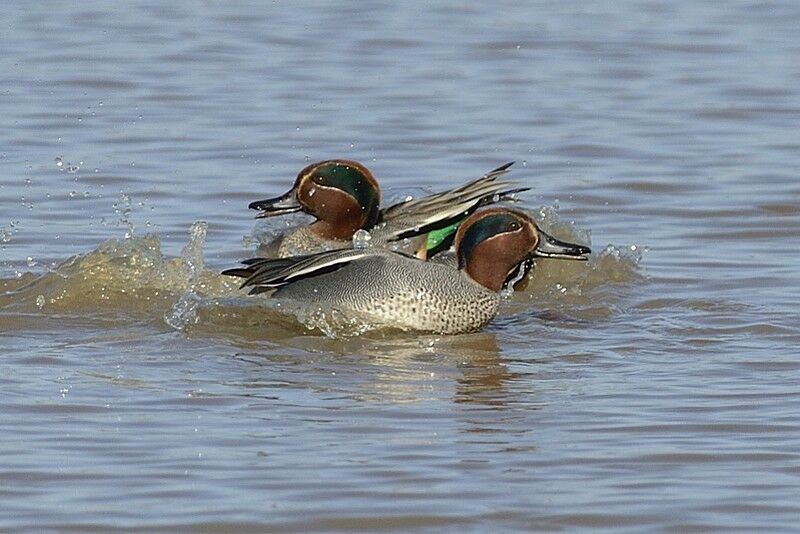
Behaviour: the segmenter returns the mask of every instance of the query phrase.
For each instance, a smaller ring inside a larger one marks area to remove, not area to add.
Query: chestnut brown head
[[[316,234],[328,239],[350,239],[357,230],[362,228],[369,229],[377,222],[380,203],[380,189],[378,183],[366,167],[356,161],[336,159],[324,161],[312,164],[300,171],[294,185],[290,191],[280,197],[253,202],[248,206],[252,209],[262,210],[258,218],[269,217],[298,211],[302,211],[313,216],[318,220],[310,227]]]
[[[494,208],[474,213],[462,223],[455,237],[455,243],[459,269],[463,270],[475,281],[493,291],[500,291],[514,280],[518,280],[530,268],[532,260],[537,257],[580,260],[586,260],[591,249],[584,246],[560,241],[542,231],[530,217],[523,212],[506,208]]]

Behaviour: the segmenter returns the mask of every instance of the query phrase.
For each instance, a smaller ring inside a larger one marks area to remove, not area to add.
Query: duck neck
[[[356,231],[360,229],[362,225],[360,219],[348,218],[349,219],[323,220],[318,220],[313,223],[309,227],[312,233],[323,239],[342,241],[351,239]]]

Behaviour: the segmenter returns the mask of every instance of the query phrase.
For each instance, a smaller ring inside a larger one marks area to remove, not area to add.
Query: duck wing
[[[389,251],[378,251],[370,249],[362,250],[336,250],[287,258],[268,259],[262,258],[254,258],[243,261],[244,267],[225,270],[220,274],[245,278],[240,288],[251,287],[249,294],[258,294],[282,287],[302,279],[311,278],[335,271],[354,262],[362,261],[382,253],[395,254]]]
[[[386,223],[378,230],[381,236],[388,241],[396,241],[442,229],[460,222],[480,207],[497,202],[515,200],[512,195],[531,189],[527,187],[515,188],[513,182],[497,179],[505,174],[514,162],[509,162],[457,188],[417,199],[413,199],[393,205],[381,211],[379,223]]]

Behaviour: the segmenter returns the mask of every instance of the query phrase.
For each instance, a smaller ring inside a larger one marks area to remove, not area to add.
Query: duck
[[[259,247],[259,255],[282,257],[331,250],[352,248],[354,235],[368,239],[373,245],[404,249],[423,259],[450,246],[458,224],[480,207],[499,202],[516,200],[516,194],[527,191],[528,187],[512,187],[513,182],[497,179],[508,172],[514,162],[507,163],[457,188],[416,199],[409,199],[382,209],[380,186],[368,168],[357,161],[344,159],[331,159],[310,164],[299,172],[292,188],[282,196],[251,202],[248,208],[260,211],[256,218],[266,218],[302,211],[314,217],[314,222],[291,230],[271,243]]]
[[[280,301],[291,301],[302,305],[321,306],[363,319],[369,324],[437,334],[456,334],[478,331],[497,315],[503,289],[510,289],[525,277],[537,258],[586,261],[591,251],[587,246],[561,241],[547,234],[524,212],[505,207],[493,207],[472,213],[459,227],[453,239],[457,265],[428,261],[400,252],[378,247],[328,251],[285,258],[255,258],[242,261],[243,267],[222,271],[223,275],[244,278],[241,289],[248,289],[251,295],[266,294],[269,298]]]

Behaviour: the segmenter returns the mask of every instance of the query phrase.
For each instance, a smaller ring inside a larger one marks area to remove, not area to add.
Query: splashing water
[[[24,312],[82,316],[98,313],[104,317],[136,317],[180,331],[199,331],[214,336],[227,335],[250,338],[271,337],[277,330],[289,332],[293,329],[314,330],[334,339],[359,336],[375,329],[386,330],[388,326],[375,324],[346,311],[273,300],[268,297],[250,297],[238,288],[240,281],[206,268],[203,251],[208,225],[199,220],[190,228],[188,241],[178,257],[163,257],[159,235],[155,234],[106,241],[89,253],[74,257],[42,275],[27,273],[0,282],[0,307]],[[612,305],[615,298],[613,287],[643,279],[638,266],[644,251],[641,247],[609,246],[592,255],[588,262],[537,261],[528,277],[520,281],[515,293],[504,298],[503,315],[556,308],[565,314],[589,317]],[[546,231],[570,241],[589,242],[589,232],[559,221],[554,208],[544,208],[534,215]]]
[[[182,250],[180,259],[183,263],[185,278],[190,287],[177,301],[169,312],[164,317],[165,322],[170,326],[178,330],[184,330],[187,325],[198,322],[197,311],[202,299],[196,292],[204,266],[203,247],[207,233],[208,225],[205,221],[197,221],[190,228],[190,240]]]
[[[177,330],[185,330],[187,326],[198,323],[198,309],[203,300],[195,293],[190,291],[181,296],[173,306],[169,313],[165,314],[164,321],[171,327]]]
[[[112,206],[115,212],[119,217],[119,222],[127,228],[125,235],[125,239],[131,239],[133,236],[135,227],[130,217],[132,211],[131,204],[131,197],[126,193],[120,192],[116,201]]]
[[[189,233],[190,239],[186,246],[182,249],[181,257],[185,263],[187,270],[187,279],[193,284],[197,283],[200,274],[204,268],[203,247],[206,238],[208,227],[207,221],[196,221],[191,227]]]
[[[360,336],[369,331],[376,329],[380,325],[375,325],[352,315],[333,308],[296,306],[287,308],[284,304],[284,310],[289,312],[309,330],[319,330],[329,338],[343,338]]]

